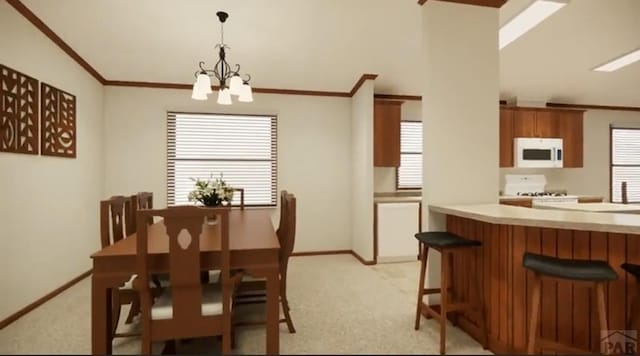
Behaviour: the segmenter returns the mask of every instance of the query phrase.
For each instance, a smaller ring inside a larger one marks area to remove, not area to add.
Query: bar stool
[[[415,330],[419,330],[422,312],[440,321],[440,354],[444,355],[446,351],[446,325],[448,313],[456,313],[468,310],[474,310],[480,314],[480,329],[483,340],[483,347],[486,348],[487,341],[486,322],[483,299],[477,278],[472,278],[475,283],[475,287],[479,297],[476,303],[456,301],[450,286],[451,278],[453,271],[453,253],[461,253],[482,245],[480,241],[469,240],[447,232],[422,232],[414,234],[422,248],[420,257],[421,265],[415,323]],[[441,288],[424,289],[425,276],[428,252],[430,247],[441,253]],[[423,297],[431,294],[441,294],[441,299],[439,311],[424,302]],[[450,291],[452,299],[448,300]],[[478,269],[474,267],[474,272]]]
[[[585,260],[565,259],[530,253],[525,253],[523,257],[523,267],[534,272],[533,285],[533,293],[531,303],[531,318],[529,328],[529,334],[527,350],[527,354],[534,354],[541,348],[550,349],[560,352],[591,353],[589,350],[583,350],[552,341],[539,338],[537,331],[539,320],[542,278],[557,280],[569,280],[575,282],[583,282],[591,284],[595,291],[597,304],[597,311],[599,319],[600,330],[608,330],[605,299],[605,284],[609,281],[616,280],[618,275],[606,261],[596,260]],[[609,342],[605,335],[603,342]]]
[[[627,330],[633,330],[640,331],[640,265],[628,263],[622,263],[621,268],[636,278],[636,293],[634,298],[631,303],[630,314],[629,318],[627,321]]]

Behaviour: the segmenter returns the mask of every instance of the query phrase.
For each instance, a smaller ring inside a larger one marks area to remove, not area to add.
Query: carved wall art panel
[[[41,121],[41,145],[42,155],[76,158],[76,100],[75,96],[49,85],[45,83],[41,83],[41,106],[42,110]]]
[[[38,81],[33,78],[0,64],[0,151],[8,152],[32,154],[38,154],[39,150],[38,139]]]

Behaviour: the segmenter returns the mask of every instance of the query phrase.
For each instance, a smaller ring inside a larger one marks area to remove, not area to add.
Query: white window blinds
[[[408,121],[401,121],[401,161],[400,166],[397,171],[397,185],[398,189],[420,189],[422,185],[422,122]]]
[[[188,204],[188,193],[194,189],[194,182],[191,178],[198,178],[202,179],[219,178],[221,173],[228,185],[237,188],[244,188],[246,206],[275,206],[277,194],[276,180],[277,176],[277,127],[276,118],[272,116],[259,116],[203,114],[168,113],[167,138],[167,189],[168,205]],[[239,204],[239,194],[235,194],[233,204]]]
[[[612,202],[622,202],[622,197],[621,190],[622,182],[627,182],[627,197],[629,202],[640,203],[640,129],[624,128],[611,128],[611,184]]]

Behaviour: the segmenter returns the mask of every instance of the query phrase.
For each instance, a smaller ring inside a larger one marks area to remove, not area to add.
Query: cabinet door
[[[535,131],[536,137],[549,138],[561,138],[560,132],[558,116],[552,111],[537,111],[536,116]]]
[[[376,101],[374,107],[374,166],[381,167],[400,167],[400,142],[401,102],[381,101]]]
[[[563,139],[564,156],[563,161],[563,166],[567,168],[572,168],[583,167],[583,112],[577,111],[559,111],[555,114],[558,118],[561,135]]]
[[[512,109],[500,108],[499,137],[500,139],[499,144],[500,148],[499,150],[500,154],[499,167],[513,167],[514,145],[514,112]]]
[[[514,111],[514,126],[513,124],[514,137],[537,137],[536,132],[536,111],[533,110],[532,111],[519,109]]]

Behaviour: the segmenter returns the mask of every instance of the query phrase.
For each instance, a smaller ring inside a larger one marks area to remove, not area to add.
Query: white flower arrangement
[[[233,197],[234,191],[232,187],[228,186],[224,180],[221,173],[220,178],[205,180],[191,178],[191,180],[195,181],[195,189],[188,194],[188,200],[191,202],[199,202],[206,206],[210,206],[229,205]]]

